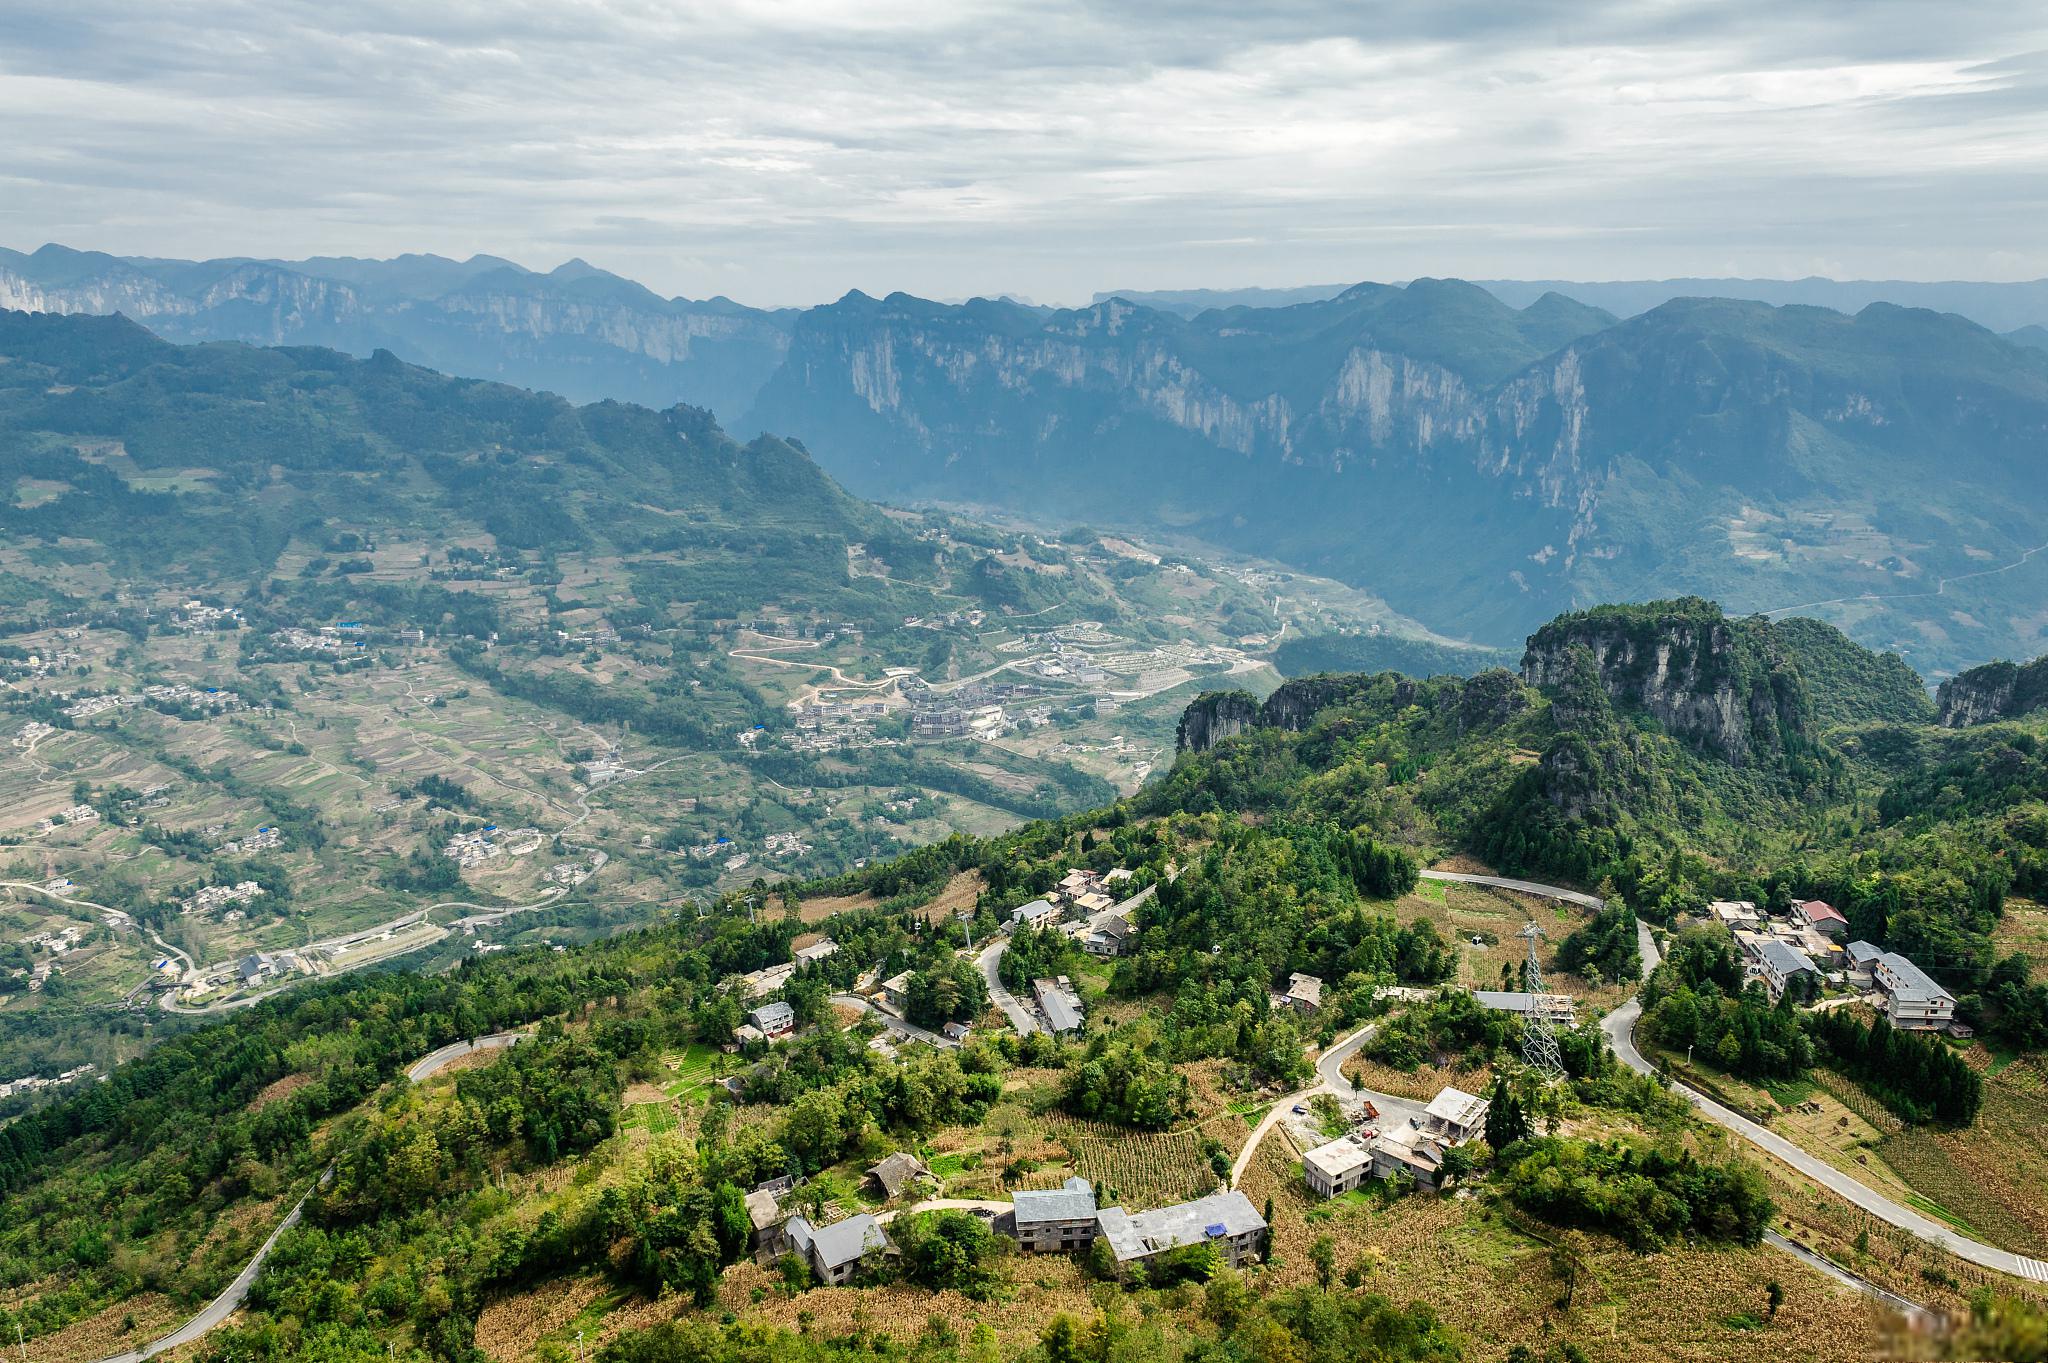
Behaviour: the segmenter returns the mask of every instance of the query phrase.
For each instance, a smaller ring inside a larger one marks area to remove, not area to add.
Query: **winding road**
[[[1008,935],[1000,935],[993,939],[976,957],[976,964],[982,974],[991,999],[1004,1015],[1018,1036],[1027,1036],[1043,1029],[1034,1014],[1011,993],[1000,979],[1000,963],[1008,945]]]
[[[1668,1081],[1701,1115],[1878,1218],[1974,1264],[2035,1282],[2048,1282],[2048,1263],[1979,1243],[1894,1202],[1781,1137],[1676,1081]],[[1233,1166],[1229,1184],[1238,1186],[1259,1145],[1293,1106],[1321,1093],[1369,1098],[1385,1116],[1397,1120],[1420,1111],[1421,1105],[1400,1097],[1352,1088],[1341,1066],[1368,1041],[1376,1028],[1371,1024],[1334,1043],[1316,1062],[1318,1083],[1281,1099],[1265,1114]],[[1879,1287],[1774,1231],[1766,1233],[1765,1242],[1798,1258],[1831,1277],[1915,1317],[1925,1318],[1926,1308]],[[1483,875],[1424,870],[1422,878],[1502,889],[1569,903],[1595,911],[1606,907],[1598,896],[1528,881]],[[1657,1072],[1634,1045],[1633,1028],[1641,1013],[1640,999],[1632,997],[1602,1020],[1602,1030],[1618,1059],[1641,1074]],[[1641,974],[1645,980],[1661,961],[1660,953],[1648,925],[1637,919]]]
[[[301,1196],[243,1269],[220,1294],[180,1327],[143,1347],[98,1360],[98,1363],[138,1363],[195,1341],[221,1324],[241,1307],[260,1271],[282,1236],[299,1222],[310,1190]],[[505,1032],[457,1042],[440,1048],[417,1061],[407,1071],[407,1079],[414,1084],[423,1082],[456,1060],[481,1051],[506,1048],[525,1038],[521,1032]],[[332,1173],[332,1166],[321,1175],[318,1184],[324,1185]]]

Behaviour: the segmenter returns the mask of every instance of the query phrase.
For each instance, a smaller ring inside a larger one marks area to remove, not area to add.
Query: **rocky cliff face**
[[[1245,692],[1215,692],[1203,694],[1187,706],[1178,725],[1177,752],[1202,754],[1229,738],[1235,737],[1257,724],[1259,708],[1256,698]]]
[[[1958,728],[2018,717],[2048,707],[2048,656],[2021,665],[2002,660],[1974,668],[1942,683],[1937,690],[1938,722],[1945,727]]]
[[[1808,717],[1804,686],[1796,671],[1770,652],[1767,624],[1728,621],[1715,606],[1696,600],[1607,609],[1562,617],[1532,635],[1521,666],[1524,682],[1549,691],[1567,687],[1584,666],[1575,650],[1590,658],[1604,694],[1615,704],[1646,712],[1674,736],[1741,767],[1805,741]]]

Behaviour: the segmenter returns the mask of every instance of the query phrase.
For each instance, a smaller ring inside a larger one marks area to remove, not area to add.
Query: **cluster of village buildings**
[[[1909,958],[1862,940],[1848,941],[1848,919],[1828,902],[1816,900],[1794,901],[1788,918],[1773,918],[1748,901],[1717,901],[1709,906],[1710,917],[1729,928],[1743,955],[1747,975],[1762,982],[1773,1000],[1782,996],[1795,980],[1805,977],[1817,986],[1834,985],[1861,992],[1896,1027],[1914,1030],[1946,1030],[1961,1037],[1971,1030],[1954,1017],[1955,998]]]
[[[1489,1100],[1447,1086],[1417,1115],[1404,1120],[1380,1120],[1375,1108],[1367,1107],[1368,1117],[1344,1136],[1311,1150],[1303,1158],[1303,1176],[1310,1190],[1327,1199],[1355,1190],[1369,1178],[1386,1179],[1405,1177],[1421,1188],[1437,1186],[1447,1150],[1483,1135]]]
[[[243,838],[223,842],[220,847],[221,852],[230,855],[245,855],[282,846],[283,836],[281,829],[276,826],[265,825]],[[215,825],[207,831],[217,836],[216,830],[225,831],[222,825]]]
[[[1064,1254],[1088,1251],[1099,1239],[1107,1244],[1119,1270],[1132,1273],[1171,1251],[1204,1246],[1212,1248],[1221,1263],[1238,1268],[1259,1258],[1267,1231],[1266,1220],[1243,1193],[1229,1189],[1167,1207],[1133,1212],[1121,1206],[1100,1206],[1092,1183],[1076,1175],[1057,1188],[1015,1191],[1009,1211],[980,1210],[996,1233],[1013,1240],[1022,1253]],[[797,1185],[786,1176],[756,1187],[746,1198],[756,1256],[765,1261],[789,1252],[803,1258],[820,1284],[841,1286],[894,1253],[884,1219],[865,1212],[823,1225],[786,1208]],[[867,1170],[871,1190],[891,1202],[936,1186],[932,1173],[911,1155],[896,1153]]]
[[[232,885],[214,885],[203,887],[183,902],[181,909],[182,913],[206,915],[228,909],[233,905],[250,903],[265,893],[263,887],[255,881],[245,880]]]
[[[172,627],[188,632],[212,631],[240,627],[245,618],[239,609],[232,607],[214,607],[194,598],[186,601],[172,614]]]
[[[76,720],[88,719],[110,711],[149,703],[195,708],[217,713],[241,709],[245,704],[236,693],[218,688],[195,688],[181,683],[149,685],[138,693],[110,693],[80,698],[65,707],[62,712],[66,717]]]
[[[0,1100],[35,1091],[63,1086],[97,1074],[96,1066],[89,1062],[63,1072],[53,1078],[31,1075],[0,1083]],[[108,1076],[100,1075],[99,1078],[103,1083]]]
[[[0,677],[9,680],[39,679],[77,667],[82,661],[81,654],[74,650],[58,650],[48,653],[31,653],[23,660],[5,659],[0,661]]]
[[[887,714],[887,704],[879,699],[837,700],[820,694],[815,700],[795,706],[794,731],[788,742],[799,751],[827,752],[847,748],[865,748],[894,745],[895,741],[876,737],[875,727]]]
[[[443,855],[456,861],[459,868],[466,869],[482,865],[501,856],[525,856],[537,850],[545,839],[539,829],[531,827],[503,829],[496,825],[487,825],[481,829],[455,834],[443,848]]]
[[[60,826],[88,825],[100,821],[100,813],[89,804],[75,804],[38,821],[38,830],[44,832],[49,832]]]

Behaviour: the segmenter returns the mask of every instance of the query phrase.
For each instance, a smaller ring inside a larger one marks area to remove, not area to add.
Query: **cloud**
[[[2048,152],[2048,19],[2006,4],[1946,6],[1938,24],[1919,3],[1554,4],[1132,4],[780,0],[742,5],[643,0],[118,3],[114,0],[13,0],[0,65],[0,239],[159,255],[493,253],[544,268],[574,253],[668,291],[776,303],[832,298],[849,288],[1076,299],[1097,288],[1311,282],[1434,275],[1588,277],[1779,271],[1787,261],[1829,260],[1860,276],[2007,277],[2048,274],[2043,204]]]

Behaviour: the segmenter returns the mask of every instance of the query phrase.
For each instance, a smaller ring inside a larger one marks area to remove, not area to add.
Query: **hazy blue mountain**
[[[628,280],[575,261],[543,274],[488,255],[457,261],[430,255],[408,255],[385,261],[333,257],[294,261],[224,259],[196,262],[117,257],[49,245],[31,254],[0,250],[0,307],[62,313],[124,313],[170,340],[322,345],[365,357],[379,349],[445,372],[557,392],[581,402],[613,397],[660,407],[683,401],[732,416],[746,409],[783,354],[793,313],[748,309],[725,299],[665,299]]]
[[[1119,300],[1050,314],[980,301],[957,307],[855,294],[801,316],[785,363],[745,423],[803,437],[828,469],[865,495],[992,504],[1045,516],[1174,527],[1374,587],[1407,614],[1493,645],[1589,601],[1700,591],[1743,611],[1813,604],[1865,643],[1894,649],[1935,674],[1991,656],[2039,652],[2040,563],[1989,575],[2037,543],[2048,501],[2048,356],[2016,346],[1960,317],[1877,304],[1858,314],[1726,300],[1677,300],[1623,322],[1554,294],[1517,311],[1470,283],[1421,280],[1406,288],[1361,284],[1330,300],[1277,309],[1219,308],[1188,319]],[[1894,599],[1815,605],[1865,593]]]
[[[2006,339],[2016,344],[2040,350],[2048,350],[2048,328],[2041,325],[2029,325],[2006,333]]]
[[[1960,281],[1844,281],[1810,276],[1804,279],[1681,278],[1637,281],[1474,280],[1513,307],[1524,307],[1553,292],[1626,318],[1679,298],[1705,297],[1820,306],[1852,314],[1879,302],[1960,314],[1996,332],[2048,326],[2048,280],[2011,283]],[[1332,298],[1348,288],[1343,283],[1293,287],[1267,288],[1101,291],[1093,297],[1098,304],[1113,297],[1191,318],[1209,309],[1240,306],[1277,307]],[[2013,335],[2024,343],[2048,346],[2048,335],[2031,340]]]
[[[1098,304],[1117,298],[1181,316],[1191,318],[1211,309],[1247,306],[1265,308],[1324,301],[1344,292],[1350,285],[1339,283],[1292,287],[1246,287],[1233,289],[1201,288],[1158,290],[1111,290],[1096,292],[1090,302]]]
[[[1683,278],[1635,281],[1482,280],[1477,282],[1513,306],[1522,306],[1548,292],[1558,292],[1627,318],[1679,298],[1723,298],[1756,301],[1777,305],[1811,305],[1853,314],[1877,302],[1957,314],[2002,333],[2031,324],[2048,324],[2048,279],[2020,282],[1857,280],[1847,281],[1811,277],[1795,280],[1724,278]]]

